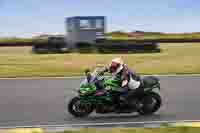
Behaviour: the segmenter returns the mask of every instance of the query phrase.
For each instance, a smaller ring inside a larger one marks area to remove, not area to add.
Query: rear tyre
[[[161,106],[162,102],[161,98],[158,94],[151,92],[153,93],[150,93],[146,95],[142,98],[141,98],[140,102],[142,105],[142,106],[138,111],[139,114],[142,115],[150,115],[156,112]]]
[[[68,112],[74,116],[77,117],[85,117],[89,115],[91,112],[92,114],[93,109],[92,105],[81,105],[80,103],[80,99],[79,97],[75,97],[71,99],[68,105]]]

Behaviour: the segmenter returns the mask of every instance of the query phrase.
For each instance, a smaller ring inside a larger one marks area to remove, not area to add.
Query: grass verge
[[[37,55],[31,53],[31,47],[0,47],[0,77],[33,77],[44,76],[42,77],[49,76],[78,76],[83,75],[84,68],[90,67],[94,67],[98,64],[108,64],[112,58],[117,57],[122,57],[126,63],[131,67],[129,68],[135,69],[138,73],[143,74],[200,74],[200,63],[199,59],[200,55],[200,43],[192,43],[176,44],[170,43],[172,44],[160,44],[162,51],[161,53],[147,54],[81,54],[75,53],[71,54],[57,54]]]
[[[196,127],[162,127],[158,128],[112,128],[107,129],[89,128],[85,128],[78,130],[67,130],[63,132],[55,132],[58,133],[198,133],[200,132],[200,128]],[[4,130],[0,130],[0,133],[49,133],[44,130],[39,128],[38,129],[26,128],[22,129],[18,128],[16,129]]]
[[[120,128],[104,129],[86,129],[86,128],[79,131],[67,131],[61,133],[198,133],[200,132],[200,128],[188,127],[162,127],[160,128]]]

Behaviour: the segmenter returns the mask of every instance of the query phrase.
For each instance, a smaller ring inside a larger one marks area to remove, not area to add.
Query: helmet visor
[[[119,64],[114,62],[112,62],[111,65],[110,69],[112,73],[116,72],[118,67],[119,67]]]

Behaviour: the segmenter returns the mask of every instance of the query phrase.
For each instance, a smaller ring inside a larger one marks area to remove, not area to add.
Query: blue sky
[[[0,37],[5,36],[21,36],[25,37],[31,36],[35,34],[42,33],[47,33],[51,34],[58,33],[65,34],[65,29],[64,18],[72,16],[83,16],[102,15],[107,17],[107,31],[120,30],[126,31],[141,30],[147,31],[170,32],[200,32],[200,0],[133,0],[0,0]]]

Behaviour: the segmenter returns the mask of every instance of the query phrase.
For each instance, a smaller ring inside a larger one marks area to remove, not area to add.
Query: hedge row
[[[18,42],[14,43],[0,43],[0,46],[3,47],[13,47],[26,46],[33,46],[33,42],[23,42],[17,43]]]
[[[34,53],[64,53],[69,52],[88,53],[145,53],[160,52],[159,44],[150,42],[142,43],[134,43],[120,42],[104,43],[106,42],[100,43],[91,44],[89,43],[77,43],[75,47],[75,49],[67,50],[69,49],[64,49],[65,47],[65,43],[53,43],[49,42],[48,44],[40,43],[34,44],[33,49],[32,49]]]
[[[79,43],[77,44],[76,45],[76,51],[82,53],[147,53],[160,52],[160,49],[158,44],[156,43],[124,43],[99,43],[93,44],[83,43]]]
[[[96,40],[96,42],[101,43],[113,43],[117,42],[121,43],[119,42],[124,43],[122,42],[131,43],[147,43],[145,42],[149,43],[147,42],[158,43],[184,43],[193,42],[191,43],[196,42],[200,42],[200,38],[163,38],[147,39],[148,38],[144,39],[132,39],[124,38],[126,39],[118,38],[113,38],[111,39],[100,39]]]
[[[33,44],[32,51],[35,53],[45,53],[43,54],[48,53],[65,53],[69,51],[65,49],[65,45],[67,44],[63,43],[53,43],[49,42],[47,43],[37,43]]]

